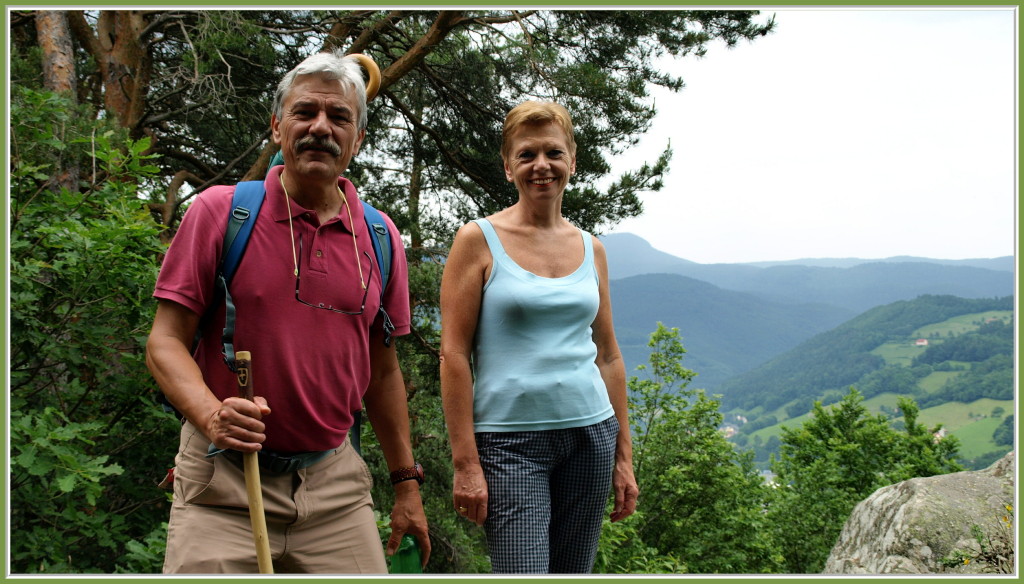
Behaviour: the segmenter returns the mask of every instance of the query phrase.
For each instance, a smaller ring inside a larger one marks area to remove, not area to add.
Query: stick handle
[[[366,70],[369,77],[366,88],[366,98],[367,102],[371,101],[377,94],[381,84],[381,74],[378,66],[372,58],[367,55],[359,53],[351,54],[356,58],[362,67]]]
[[[274,573],[269,544],[269,537],[266,523],[257,453],[243,453],[243,463],[250,517],[259,570],[260,573],[269,574]],[[236,356],[237,382],[239,387],[239,396],[250,401],[254,399],[251,355],[250,351],[237,351]]]
[[[238,396],[253,402],[254,397],[252,373],[251,353],[248,351],[238,351],[236,354],[236,362],[238,390]]]

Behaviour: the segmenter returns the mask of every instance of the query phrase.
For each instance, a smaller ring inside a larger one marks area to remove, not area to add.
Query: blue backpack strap
[[[223,245],[223,254],[216,280],[218,291],[225,298],[225,324],[222,336],[223,354],[229,368],[235,372],[235,354],[233,343],[235,316],[235,307],[229,290],[229,286],[243,255],[264,198],[264,181],[245,181],[237,184],[234,193]]]
[[[385,346],[390,346],[391,340],[391,335],[395,328],[390,319],[383,305],[384,292],[390,280],[390,273],[393,250],[388,232],[387,224],[378,210],[365,201],[361,201],[365,219],[371,239],[382,283],[381,290],[380,307],[379,311],[383,317],[384,340]],[[353,413],[354,421],[349,433],[350,442],[357,453],[361,454],[361,439],[360,441],[362,411],[358,410]]]
[[[391,244],[386,223],[381,213],[371,205],[364,201],[361,201],[364,213],[364,217],[371,235],[374,250],[379,268],[382,275],[382,284],[385,288],[389,280],[391,261]]]
[[[244,253],[251,232],[264,199],[264,182],[261,180],[241,182],[237,184],[235,189],[223,246],[224,253],[221,270],[225,276],[227,281],[230,282]]]
[[[249,181],[236,184],[221,250],[222,255],[215,278],[215,298],[201,317],[192,348],[193,353],[217,308],[240,261],[253,225],[263,200],[263,181]],[[221,276],[225,276],[222,283]]]
[[[384,292],[389,282],[393,252],[387,226],[381,213],[371,205],[364,201],[361,201],[363,207],[364,217],[369,231],[382,281],[380,304],[380,312],[383,318],[384,338],[385,347],[391,345],[391,336],[395,328],[386,312],[383,302]]]

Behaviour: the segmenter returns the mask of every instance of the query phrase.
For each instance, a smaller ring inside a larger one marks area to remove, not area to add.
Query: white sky
[[[680,93],[655,92],[658,115],[653,128],[636,148],[622,156],[613,171],[626,171],[656,157],[671,137],[674,156],[662,192],[644,194],[645,215],[621,223],[610,232],[638,234],[660,250],[703,264],[833,257],[882,258],[903,255],[948,259],[997,257],[1016,254],[1017,149],[1016,6],[993,9],[928,8],[924,9],[821,8],[777,9],[757,7],[764,15],[776,13],[776,32],[751,43],[743,42],[731,50],[715,43],[704,57],[672,61],[669,65],[687,84]]]

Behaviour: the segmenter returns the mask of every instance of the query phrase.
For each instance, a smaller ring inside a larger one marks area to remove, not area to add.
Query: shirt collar
[[[264,182],[266,197],[264,204],[269,206],[273,220],[279,222],[287,222],[290,214],[293,220],[301,219],[307,210],[293,201],[287,200],[281,181],[280,176],[285,166],[275,166],[269,172]],[[352,221],[359,223],[364,217],[362,205],[354,186],[347,178],[339,176],[338,185],[345,197],[351,210]],[[343,206],[337,216],[327,223],[333,223],[340,222],[345,229],[351,232],[355,232],[349,222],[349,214]]]

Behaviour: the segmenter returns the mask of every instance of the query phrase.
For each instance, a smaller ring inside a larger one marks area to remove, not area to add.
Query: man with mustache
[[[284,164],[270,169],[264,182],[265,196],[242,260],[229,288],[236,312],[234,347],[252,353],[255,401],[238,398],[236,382],[220,351],[226,309],[215,293],[214,283],[234,187],[217,185],[201,193],[187,211],[163,263],[154,294],[159,303],[147,347],[147,362],[162,391],[183,417],[168,532],[164,573],[253,573],[257,569],[240,454],[258,451],[270,546],[275,573],[385,573],[386,564],[370,498],[371,475],[362,457],[352,448],[348,430],[364,404],[390,470],[396,498],[386,553],[393,554],[406,532],[418,538],[425,565],[431,547],[419,490],[424,476],[412,453],[404,382],[391,336],[410,332],[407,268],[401,240],[393,223],[385,216],[394,252],[388,284],[384,292],[362,208],[353,184],[342,176],[366,135],[366,88],[358,60],[337,52],[314,54],[283,77],[277,89],[270,123],[274,141],[281,146]],[[212,304],[215,308],[210,324],[199,330],[200,318]],[[202,336],[193,354],[191,349],[197,329]]]

